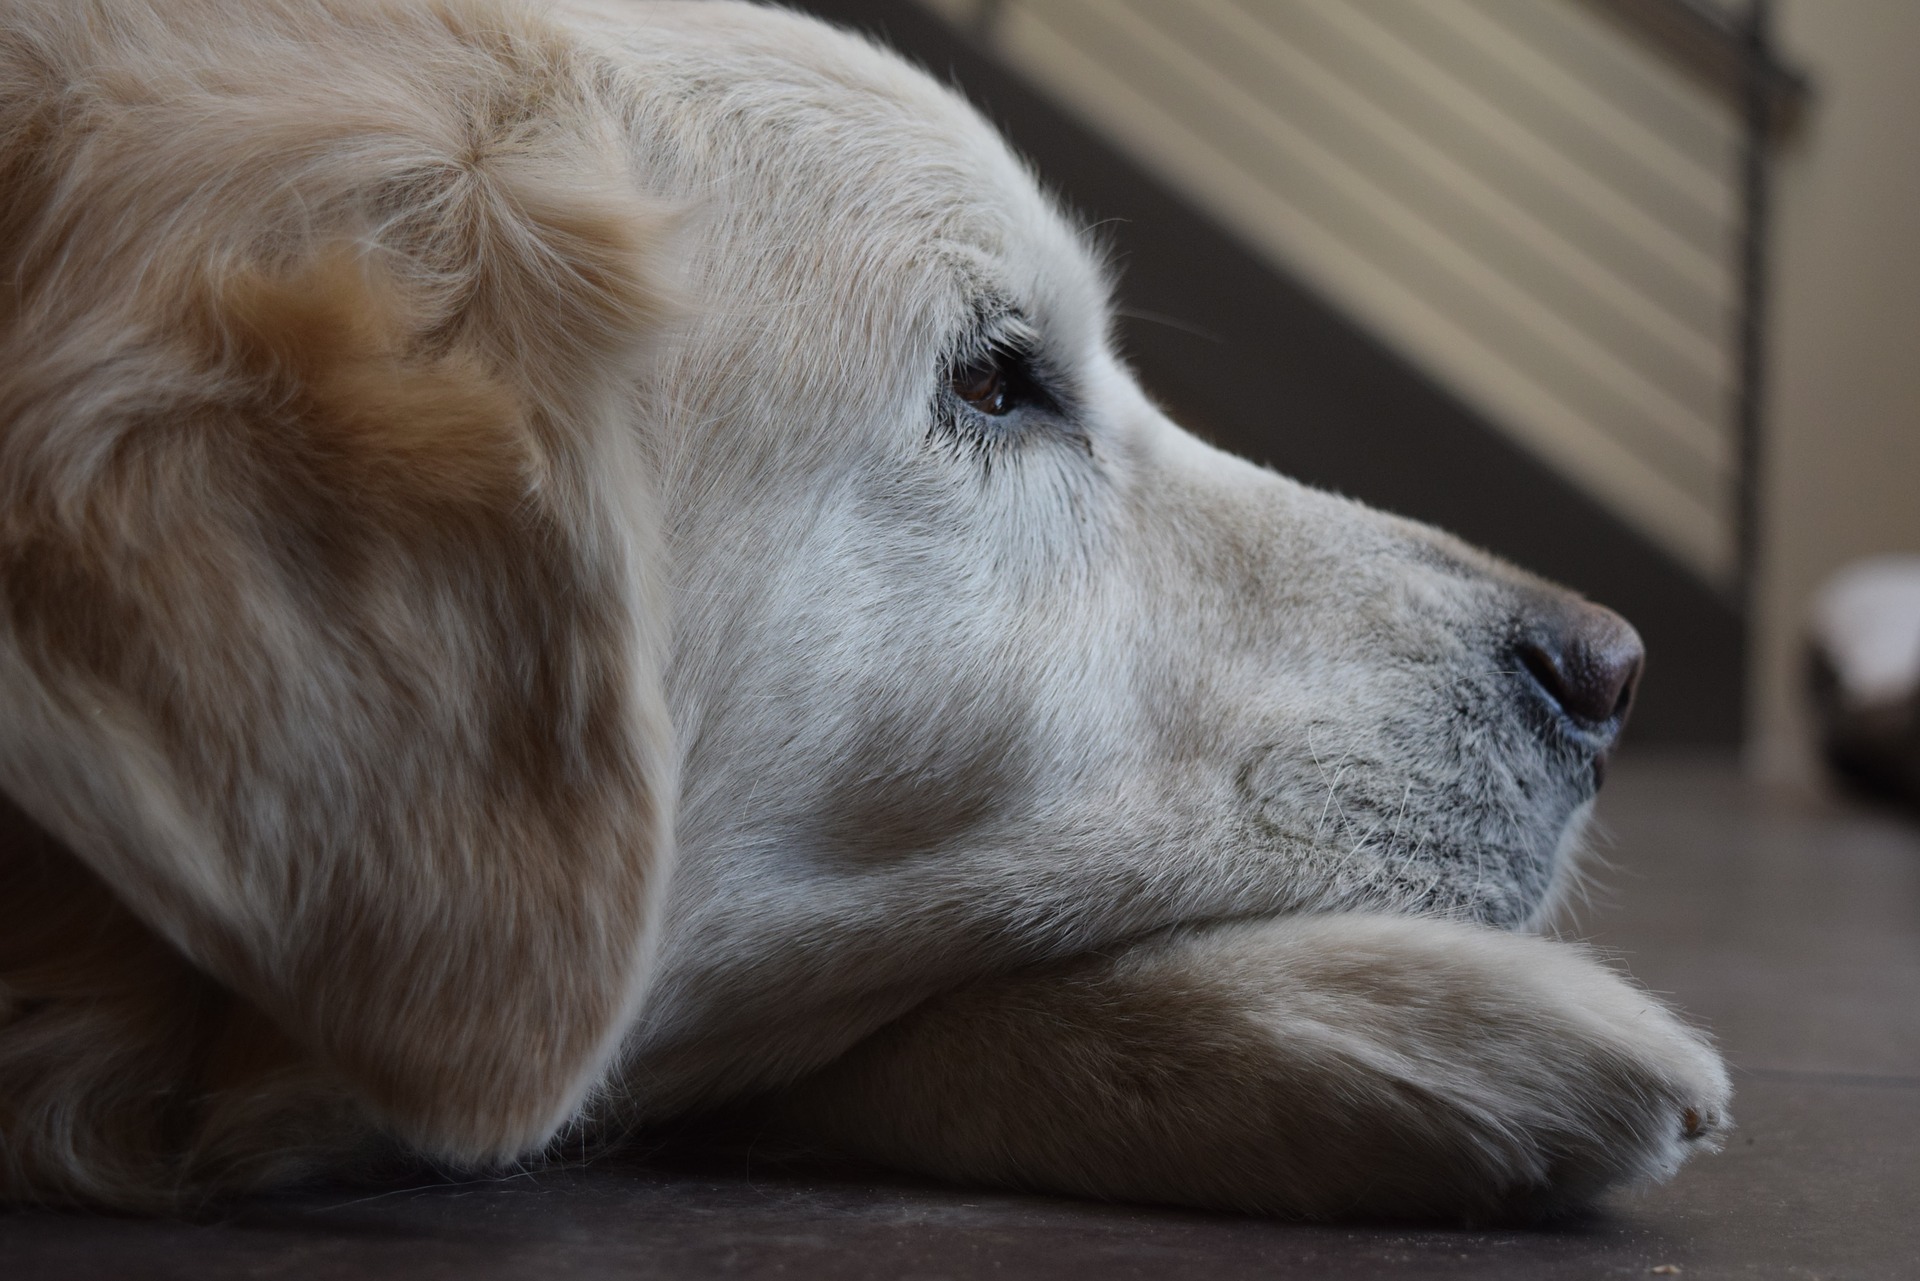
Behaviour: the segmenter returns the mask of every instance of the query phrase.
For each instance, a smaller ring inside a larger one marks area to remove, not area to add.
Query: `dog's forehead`
[[[1084,238],[1057,208],[995,130],[962,97],[895,55],[855,35],[785,11],[732,3],[673,3],[635,8],[599,0],[574,0],[577,6],[620,23],[618,39],[634,72],[642,130],[667,138],[679,189],[695,201],[719,200],[728,244],[755,243],[761,265],[798,267],[816,278],[890,285],[869,295],[870,306],[884,306],[888,296],[957,316],[984,292],[1059,326],[1096,325],[1108,294],[1104,274]]]

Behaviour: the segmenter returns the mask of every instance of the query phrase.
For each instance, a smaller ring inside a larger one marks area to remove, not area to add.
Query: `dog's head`
[[[1638,641],[1621,620],[1431,530],[1290,481],[1207,447],[1158,412],[1112,347],[1109,283],[1096,254],[967,105],[884,54],[799,20],[746,9],[665,14],[672,35],[630,39],[643,171],[675,175],[667,197],[683,204],[689,311],[656,372],[677,590],[672,706],[686,756],[675,928],[651,1035],[663,1044],[804,1019],[810,1037],[822,1004],[855,1000],[866,1013],[986,965],[1083,948],[1182,921],[1337,907],[1443,913],[1510,927],[1536,921],[1554,900],[1639,666]],[[1286,387],[1274,387],[1274,431],[1289,431]]]
[[[0,417],[6,570],[0,782],[178,950],[254,1003],[430,1147],[470,1155],[512,1151],[550,1131],[602,1070],[642,1001],[637,1052],[694,1066],[661,1097],[708,1095],[815,1063],[893,1012],[964,976],[1190,921],[1351,906],[1526,925],[1551,903],[1638,671],[1639,644],[1621,621],[1436,533],[1225,457],[1164,418],[1112,348],[1107,281],[1096,256],[989,128],[956,97],[872,46],[786,14],[723,4],[580,4],[565,28],[464,0],[373,18],[359,5],[195,3],[94,25],[38,0],[0,51],[0,176],[19,197],[0,217]],[[651,961],[671,845],[679,846],[661,963]],[[1273,388],[1275,431],[1287,431],[1287,388]],[[763,1032],[743,1065],[741,1027]]]

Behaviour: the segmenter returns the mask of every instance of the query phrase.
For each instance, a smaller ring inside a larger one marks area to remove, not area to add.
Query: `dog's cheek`
[[[968,843],[984,827],[1007,818],[1025,803],[1032,788],[1032,744],[1017,712],[1008,707],[992,715],[975,706],[971,715],[942,722],[938,715],[890,717],[864,727],[848,751],[835,757],[834,779],[818,803],[817,819],[803,840],[825,858],[856,864],[892,863]]]

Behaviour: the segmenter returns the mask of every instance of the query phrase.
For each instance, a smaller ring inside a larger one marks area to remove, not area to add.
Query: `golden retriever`
[[[1637,638],[1618,618],[1445,537],[1214,452],[1159,414],[1110,347],[1107,284],[1084,242],[990,129],[952,93],[863,41],[792,14],[730,3],[470,0],[0,0],[0,788],[18,808],[0,871],[0,1194],[148,1207],[340,1169],[385,1144],[467,1168],[527,1158],[563,1132],[607,1132],[753,1100],[761,1121],[812,1144],[955,1178],[1301,1216],[1530,1214],[1582,1203],[1612,1183],[1666,1175],[1727,1125],[1728,1076],[1705,1038],[1585,951],[1528,933],[1555,905],[1641,660]]]

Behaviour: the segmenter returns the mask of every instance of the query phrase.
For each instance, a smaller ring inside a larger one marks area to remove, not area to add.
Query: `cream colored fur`
[[[0,787],[24,812],[0,862],[0,911],[0,1190],[137,1205],[278,1183],[388,1142],[465,1166],[533,1155],[564,1125],[616,1129],[738,1103],[814,1141],[957,1177],[1301,1215],[1526,1213],[1580,1203],[1614,1182],[1665,1175],[1726,1125],[1727,1075],[1698,1032],[1579,949],[1524,936],[1562,894],[1592,793],[1592,750],[1555,729],[1510,656],[1514,631],[1561,594],[1440,534],[1289,482],[1205,447],[1159,415],[1110,348],[1106,284],[1078,235],[965,104],[885,53],[799,17],[737,4],[582,0],[550,10],[485,0],[0,0]],[[1001,420],[962,405],[951,373],[993,343],[1029,351],[1048,394]]]

